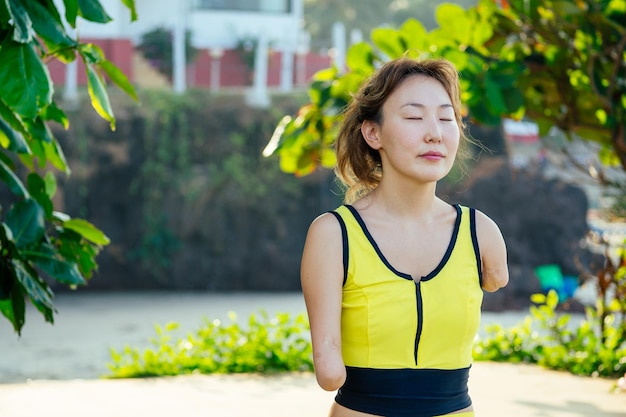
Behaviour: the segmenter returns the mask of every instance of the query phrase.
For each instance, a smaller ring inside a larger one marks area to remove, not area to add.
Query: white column
[[[186,26],[187,0],[181,0],[178,4],[178,12],[175,21],[173,36],[173,75],[174,91],[177,93],[183,93],[186,88],[186,57],[185,44]]]
[[[220,88],[221,65],[221,59],[223,55],[224,51],[222,48],[216,47],[210,49],[209,53],[211,60],[210,86],[211,92],[218,92]]]
[[[70,105],[77,105],[79,100],[77,87],[78,83],[78,72],[77,59],[81,59],[76,54],[76,59],[70,63],[66,64],[65,71],[65,85],[63,97]],[[68,36],[75,39],[76,30],[70,26],[66,25],[65,29]]]
[[[289,92],[293,89],[294,61],[294,53],[291,48],[287,48],[282,51],[281,81],[281,90],[285,92]]]
[[[332,30],[333,50],[333,62],[340,72],[344,72],[345,68],[346,44],[346,32],[344,24],[340,22],[337,22],[333,24]]]
[[[66,101],[71,105],[78,103],[78,92],[77,88],[78,80],[77,82],[78,75],[77,64],[76,59],[66,65],[65,84],[64,94],[63,96]]]
[[[296,72],[296,85],[301,86],[305,85],[306,81],[306,57],[309,52],[310,48],[310,34],[303,30],[301,30],[298,37],[297,51]]]
[[[267,35],[263,33],[261,33],[258,38],[255,53],[254,76],[253,85],[249,95],[248,96],[248,104],[257,107],[267,107],[270,103],[267,87],[268,65],[268,53],[269,51]]]

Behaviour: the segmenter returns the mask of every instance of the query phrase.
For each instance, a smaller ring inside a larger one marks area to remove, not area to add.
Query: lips
[[[445,156],[439,152],[434,151],[430,151],[420,155],[420,157],[430,160],[438,160],[443,158]]]

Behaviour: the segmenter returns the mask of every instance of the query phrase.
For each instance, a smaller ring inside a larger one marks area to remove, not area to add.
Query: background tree
[[[70,123],[54,97],[54,88],[46,63],[54,58],[66,63],[81,59],[84,64],[88,79],[88,92],[95,111],[115,129],[115,119],[106,90],[104,75],[136,100],[135,91],[122,72],[107,59],[98,45],[83,43],[68,35],[66,25],[75,27],[78,18],[99,23],[112,21],[98,0],[64,0],[65,11],[62,17],[52,0],[33,1],[17,0],[0,1],[0,179],[12,193],[11,201],[0,201],[0,311],[12,324],[16,332],[20,333],[25,321],[26,299],[30,301],[49,322],[53,322],[54,306],[50,280],[73,287],[85,284],[97,267],[95,258],[102,246],[109,243],[108,237],[86,220],[74,218],[54,210],[52,199],[56,190],[55,169],[69,176],[70,170],[59,144],[47,123],[55,122],[67,129]],[[120,0],[130,11],[132,20],[136,19],[134,0]]]
[[[543,138],[555,127],[567,139],[579,138],[599,145],[599,160],[606,165],[618,166],[626,171],[626,55],[626,4],[620,0],[602,0],[586,1],[516,0],[508,1],[482,0],[477,5],[466,10],[457,5],[443,4],[436,9],[436,20],[439,26],[429,31],[417,20],[409,19],[397,29],[379,28],[372,30],[370,41],[353,45],[347,53],[347,72],[341,73],[335,67],[317,72],[310,86],[310,102],[302,107],[296,117],[287,116],[278,124],[276,132],[265,151],[266,155],[279,153],[281,169],[301,176],[310,173],[319,165],[330,167],[335,164],[332,146],[343,107],[360,84],[380,63],[403,54],[444,57],[455,63],[461,74],[463,97],[469,119],[474,123],[496,125],[504,117],[519,119],[526,117],[537,123]],[[606,183],[611,180],[599,174],[597,178]],[[597,165],[594,171],[602,173],[602,166]]]
[[[312,47],[316,49],[323,49],[332,47],[332,25],[339,20],[346,26],[348,33],[355,29],[360,31],[364,34],[370,33],[375,27],[386,26],[397,27],[410,18],[418,19],[428,30],[436,27],[435,10],[438,5],[444,2],[443,0],[394,0],[390,2],[383,2],[376,0],[305,0],[304,5],[305,9],[304,18],[305,29],[311,34]],[[456,3],[468,7],[475,4],[475,0],[457,0]]]
[[[160,27],[142,34],[138,49],[147,60],[161,73],[172,80],[173,74],[173,34],[171,29]],[[186,30],[185,37],[185,56],[188,63],[192,63],[197,56],[198,52],[191,44],[191,32]]]

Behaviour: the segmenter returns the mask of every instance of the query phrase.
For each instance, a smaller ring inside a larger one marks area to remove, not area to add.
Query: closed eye
[[[443,121],[452,122],[453,120],[454,119],[442,118],[439,120]]]
[[[410,120],[423,120],[423,118],[421,117],[408,117],[405,119]]]

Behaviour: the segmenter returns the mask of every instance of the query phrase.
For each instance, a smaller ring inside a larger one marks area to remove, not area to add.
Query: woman
[[[471,208],[448,204],[436,195],[436,183],[451,171],[460,143],[464,139],[458,76],[453,64],[441,59],[419,60],[401,58],[385,64],[365,83],[349,104],[336,142],[337,162],[336,173],[346,187],[345,205],[313,220],[308,232],[302,258],[301,281],[310,322],[316,378],[322,389],[338,392],[330,411],[330,417],[382,416],[393,417],[474,416],[467,386],[471,357],[472,343],[479,326],[483,290],[492,292],[506,285],[508,278],[505,243],[497,225],[484,214]]]

